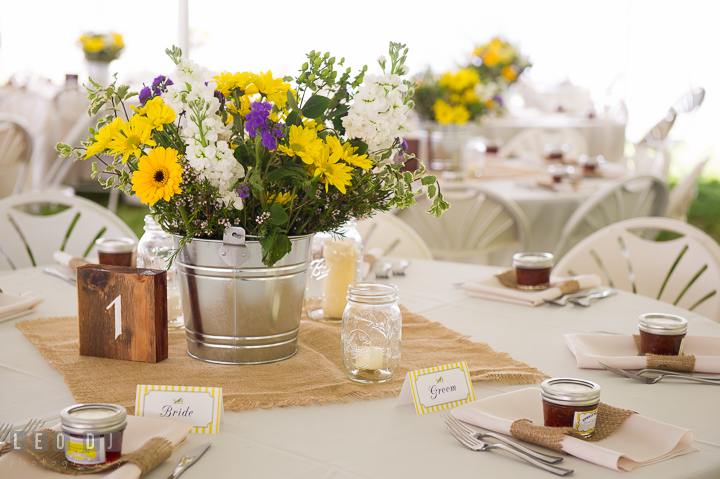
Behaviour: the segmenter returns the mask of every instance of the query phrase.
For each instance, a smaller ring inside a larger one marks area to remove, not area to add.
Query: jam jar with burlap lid
[[[585,437],[589,437],[595,429],[598,408],[600,400],[600,386],[593,382],[582,379],[568,378],[552,378],[544,381],[541,385],[541,395],[543,404],[544,424],[549,427],[572,427]]]
[[[682,354],[688,323],[687,319],[675,315],[660,313],[648,313],[640,316],[638,325],[640,341],[640,349],[643,354],[649,354],[671,356],[678,356]]]
[[[82,469],[86,467],[103,465],[117,460],[121,457],[123,432],[127,424],[125,407],[113,404],[90,403],[70,406],[61,411],[60,415],[62,432],[64,437],[65,456],[71,466],[77,469]]]

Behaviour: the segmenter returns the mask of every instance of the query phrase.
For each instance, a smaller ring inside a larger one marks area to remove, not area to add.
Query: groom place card
[[[398,399],[396,406],[414,403],[418,415],[439,410],[452,408],[475,400],[474,393],[470,379],[467,365],[464,361],[436,367],[417,370],[408,372]]]
[[[155,385],[137,385],[135,415],[147,417],[167,418],[187,423],[193,426],[192,433],[200,433],[217,434],[219,430],[219,424],[223,421],[224,413],[222,393],[222,388]]]

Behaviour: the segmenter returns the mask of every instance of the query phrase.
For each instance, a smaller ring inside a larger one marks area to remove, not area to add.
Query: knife
[[[183,456],[178,464],[172,474],[169,475],[167,479],[176,479],[188,468],[200,459],[200,458],[210,446],[212,443],[206,443],[190,450]]]
[[[55,269],[51,268],[43,268],[43,272],[47,274],[61,279],[71,285],[76,286],[78,285],[76,279],[69,276]]]

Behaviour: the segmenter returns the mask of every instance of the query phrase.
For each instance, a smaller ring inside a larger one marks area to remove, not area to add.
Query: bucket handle
[[[246,231],[241,227],[227,227],[223,236],[223,245],[219,248],[218,253],[220,257],[228,266],[237,267],[246,262],[250,257],[250,253],[245,243]]]

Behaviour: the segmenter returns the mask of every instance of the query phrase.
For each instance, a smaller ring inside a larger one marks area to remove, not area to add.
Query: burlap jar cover
[[[27,446],[25,450],[38,460],[39,464],[48,469],[70,475],[82,475],[91,474],[117,468],[127,463],[135,463],[141,471],[141,477],[168,459],[172,455],[173,447],[168,438],[156,437],[149,440],[138,449],[128,454],[122,454],[119,460],[103,465],[85,467],[81,470],[75,469],[68,464],[63,450],[37,451],[32,444],[35,433],[25,437]],[[14,449],[14,441],[9,441],[0,448],[0,457],[10,452]],[[58,431],[44,429],[35,432],[49,433],[49,444],[55,444],[54,436]]]
[[[513,421],[510,432],[513,437],[558,451],[563,452],[561,445],[562,440],[568,435],[585,441],[596,442],[608,438],[628,417],[636,412],[600,403],[598,409],[595,428],[591,436],[587,438],[571,427],[550,427],[534,425],[531,421],[524,419]]]
[[[694,372],[695,363],[696,359],[694,355],[689,355],[669,356],[648,354],[648,355],[643,354],[640,347],[640,339],[639,335],[633,335],[633,336],[639,356],[647,356],[647,368],[672,371],[688,372],[690,373]]]
[[[521,290],[519,289],[517,281],[515,269],[509,269],[495,276],[502,285],[508,288]],[[578,291],[580,288],[579,281],[571,279],[563,282],[550,284],[548,287],[557,287],[560,291],[562,295],[570,294]]]

